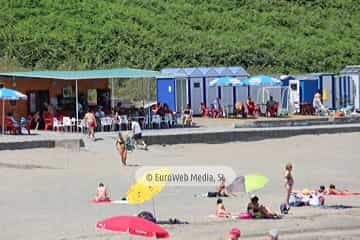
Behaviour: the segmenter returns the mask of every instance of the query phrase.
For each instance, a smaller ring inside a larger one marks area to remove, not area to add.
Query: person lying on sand
[[[227,218],[232,216],[230,212],[226,211],[225,207],[223,203],[223,200],[222,199],[218,199],[217,201],[216,212],[216,216],[219,217],[225,217]]]
[[[320,185],[319,189],[316,190],[317,193],[321,194],[325,194],[325,186],[324,185]]]
[[[241,233],[240,229],[236,228],[232,228],[229,233],[228,236],[225,237],[224,240],[239,240],[241,235]]]
[[[111,199],[108,196],[107,189],[102,182],[100,182],[96,192],[96,196],[95,199],[97,202],[100,201],[108,201]]]
[[[209,192],[202,194],[196,194],[193,196],[198,197],[210,197],[208,198],[215,197],[229,197],[231,196],[227,193],[225,184],[225,180],[221,180],[219,184],[216,189],[216,192]],[[235,194],[231,194],[234,195],[235,197]]]
[[[289,204],[290,202],[290,206],[298,207],[303,206],[308,206],[319,207],[324,205],[325,201],[323,194],[318,192],[317,190],[311,191],[308,189],[304,189],[301,193],[300,191],[292,192],[291,194]]]
[[[279,214],[278,214],[267,207],[259,204],[259,199],[257,196],[253,195],[253,197],[252,195],[250,201],[248,204],[247,208],[247,212],[256,218],[275,218],[279,217]]]
[[[157,220],[154,215],[150,212],[146,211],[141,211],[137,216],[145,219],[154,223],[165,225],[163,224],[171,224],[169,225],[178,224],[188,224],[190,223],[186,221],[182,221],[176,218],[170,218],[167,220]]]
[[[329,187],[329,189],[325,190],[325,187],[323,186],[320,186],[321,189],[323,187],[324,189],[323,193],[327,195],[346,195],[344,196],[349,195],[360,195],[360,192],[351,192],[347,190],[340,190],[336,189],[336,188],[334,184],[330,184]]]

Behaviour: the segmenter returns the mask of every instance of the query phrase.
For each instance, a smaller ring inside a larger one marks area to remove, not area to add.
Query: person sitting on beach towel
[[[229,233],[230,234],[223,239],[226,240],[239,240],[241,235],[241,233],[240,229],[236,228],[232,228]]]
[[[216,214],[217,217],[227,217],[225,218],[231,217],[231,213],[227,211],[226,210],[222,199],[218,199],[217,201]]]
[[[107,189],[102,182],[100,182],[98,187],[96,193],[95,201],[97,202],[104,201],[110,201],[110,199],[107,192]]]
[[[280,216],[275,212],[273,211],[269,208],[265,206],[259,204],[259,199],[257,196],[253,195],[252,195],[248,204],[247,208],[247,212],[253,216],[255,218],[277,218]]]

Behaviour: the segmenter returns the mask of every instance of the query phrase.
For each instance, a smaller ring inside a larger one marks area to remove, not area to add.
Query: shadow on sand
[[[51,166],[46,166],[31,164],[16,164],[4,163],[0,162],[0,168],[6,168],[23,169],[29,170],[34,169],[58,169],[60,168],[49,167]]]

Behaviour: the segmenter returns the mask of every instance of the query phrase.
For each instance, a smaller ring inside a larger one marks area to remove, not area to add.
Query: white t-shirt
[[[134,133],[135,134],[140,134],[141,132],[141,128],[138,122],[136,121],[132,121],[131,125],[132,123],[132,130]]]

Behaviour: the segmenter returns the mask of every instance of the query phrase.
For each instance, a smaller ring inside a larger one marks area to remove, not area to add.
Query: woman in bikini
[[[292,191],[294,183],[294,181],[293,177],[291,173],[292,169],[293,168],[291,163],[287,163],[289,164],[286,164],[284,178],[285,184],[285,188],[286,196],[285,203],[288,210],[290,206],[289,203],[290,195]]]
[[[275,212],[273,211],[269,208],[265,206],[259,204],[259,199],[257,196],[253,195],[252,197],[251,195],[250,201],[248,204],[247,208],[247,212],[251,215],[256,218],[277,218],[280,216]]]
[[[119,132],[115,143],[117,151],[118,151],[121,159],[122,164],[125,166],[128,164],[126,164],[127,156],[127,151],[125,141],[121,133]]]

